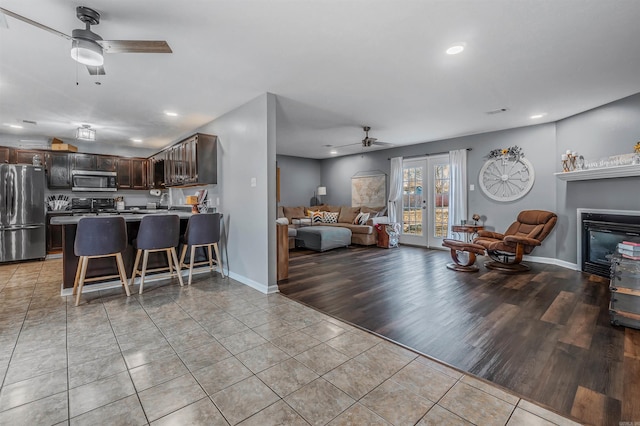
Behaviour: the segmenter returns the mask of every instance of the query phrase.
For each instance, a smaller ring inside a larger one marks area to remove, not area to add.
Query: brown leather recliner
[[[474,239],[473,243],[483,247],[488,255],[494,261],[485,263],[486,268],[510,272],[526,271],[530,269],[528,265],[520,263],[524,254],[528,254],[546,238],[554,227],[557,221],[557,214],[541,210],[526,210],[519,213],[516,221],[507,230],[504,234],[482,230],[478,232],[478,237]]]

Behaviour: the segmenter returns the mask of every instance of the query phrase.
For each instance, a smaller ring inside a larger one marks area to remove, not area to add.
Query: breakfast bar
[[[74,252],[74,245],[78,223],[84,216],[58,216],[51,219],[52,225],[63,225],[63,272],[62,295],[71,294],[74,285],[74,281],[79,259]],[[128,242],[127,247],[122,254],[126,272],[129,279],[132,273],[135,257],[133,242],[136,238],[142,218],[149,214],[168,214],[177,215],[180,219],[180,230],[181,236],[185,232],[188,220],[193,213],[185,211],[175,210],[168,211],[164,210],[141,210],[135,213],[128,213],[120,215],[126,220]],[[85,287],[86,291],[92,286],[97,286],[101,289],[113,286],[119,286],[117,266],[113,258],[93,259],[89,262],[86,275],[88,279],[96,277],[107,277],[103,280],[87,283]],[[168,268],[167,257],[159,253],[151,253],[149,257],[149,269]],[[204,251],[199,253],[195,257],[196,262],[207,260]],[[179,254],[182,247],[178,247]]]

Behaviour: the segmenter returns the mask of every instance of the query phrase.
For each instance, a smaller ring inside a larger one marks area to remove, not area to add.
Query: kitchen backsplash
[[[73,198],[86,198],[90,197],[97,198],[107,198],[124,197],[125,206],[145,207],[148,203],[160,203],[160,197],[151,195],[149,191],[131,190],[119,190],[116,192],[76,192],[69,190],[53,190],[45,189],[45,200],[50,196],[64,195],[70,200]]]

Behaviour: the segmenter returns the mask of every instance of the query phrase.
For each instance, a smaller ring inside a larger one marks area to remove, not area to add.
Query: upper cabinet
[[[152,158],[154,165],[154,171],[157,164],[163,164],[165,186],[186,186],[217,183],[217,136],[202,134],[198,133],[168,148]],[[158,179],[154,179],[156,185]]]
[[[34,156],[39,156],[40,160],[44,165],[46,151],[37,150],[21,149],[13,149],[13,158],[10,162],[17,164],[33,164]]]
[[[72,160],[71,170],[86,170],[91,171],[96,170],[96,155],[92,154],[81,154],[75,153],[77,154],[71,154]]]
[[[147,189],[147,160],[142,158],[119,158],[117,162],[118,186],[119,189]]]
[[[0,147],[0,163],[9,163],[11,160],[11,152],[10,148],[6,147]]]
[[[96,162],[96,169],[99,171],[117,171],[117,165],[118,157],[112,156],[97,155]]]
[[[46,154],[46,167],[47,171],[48,187],[52,189],[71,189],[70,162],[70,157],[67,153],[51,151]]]

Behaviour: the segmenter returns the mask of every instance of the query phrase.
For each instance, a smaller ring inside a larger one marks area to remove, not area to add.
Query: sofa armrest
[[[382,216],[378,217],[371,218],[367,221],[367,225],[371,226],[375,226],[377,224],[386,224],[390,223],[389,220],[390,219],[386,216]]]

